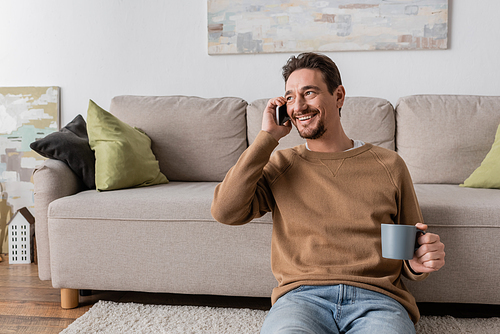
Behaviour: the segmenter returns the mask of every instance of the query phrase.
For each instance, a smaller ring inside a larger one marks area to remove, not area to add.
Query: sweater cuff
[[[411,267],[408,261],[404,259],[403,270],[404,268],[403,275],[410,280],[415,281],[420,281],[426,279],[429,275],[429,273],[416,273]]]

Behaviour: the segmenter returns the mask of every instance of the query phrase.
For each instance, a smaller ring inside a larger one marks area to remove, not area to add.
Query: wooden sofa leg
[[[78,307],[79,303],[79,293],[77,289],[67,289],[63,288],[62,290],[61,288],[61,307],[64,309],[69,309]]]

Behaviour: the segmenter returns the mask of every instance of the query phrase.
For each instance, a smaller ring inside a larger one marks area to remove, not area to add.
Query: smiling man
[[[240,225],[273,211],[273,226],[271,263],[278,285],[272,292],[272,307],[263,325],[262,333],[415,333],[414,323],[419,320],[419,312],[414,299],[401,280],[401,274],[413,280],[421,280],[444,265],[444,246],[436,234],[428,233],[419,237],[420,247],[410,261],[389,260],[381,257],[380,232],[382,223],[415,225],[422,230],[426,230],[410,176],[405,164],[395,152],[350,138],[344,132],[340,120],[345,93],[337,67],[329,57],[313,53],[305,53],[290,59],[283,68],[286,95],[269,100],[263,114],[262,130],[215,191],[211,214],[220,222],[231,225]],[[294,148],[273,152],[281,138],[289,134],[292,128],[290,121],[283,126],[276,125],[275,108],[285,104],[293,124],[307,143]]]

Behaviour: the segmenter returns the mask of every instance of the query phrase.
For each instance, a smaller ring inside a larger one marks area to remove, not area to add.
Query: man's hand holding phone
[[[284,126],[286,122],[290,120],[290,118],[287,112],[287,106],[286,104],[276,108],[276,120],[278,125],[283,126]]]
[[[286,120],[285,119],[286,118],[283,112],[286,111],[286,101],[284,97],[277,97],[269,100],[263,114],[262,126],[262,130],[266,131],[269,133],[278,141],[283,137],[289,134],[291,130],[292,126],[290,119]],[[283,125],[278,125],[280,117],[282,121],[284,120]],[[281,110],[281,116],[277,116],[280,114],[279,107],[284,106]]]

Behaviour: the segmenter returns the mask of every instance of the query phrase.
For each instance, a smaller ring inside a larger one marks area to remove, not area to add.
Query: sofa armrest
[[[85,189],[83,182],[64,162],[52,159],[48,159],[35,169],[33,174],[34,186],[35,220],[35,231],[37,247],[39,279],[44,280],[51,280],[50,263],[50,254],[48,234],[48,218],[47,220],[48,207],[51,202],[59,198],[75,194]]]

